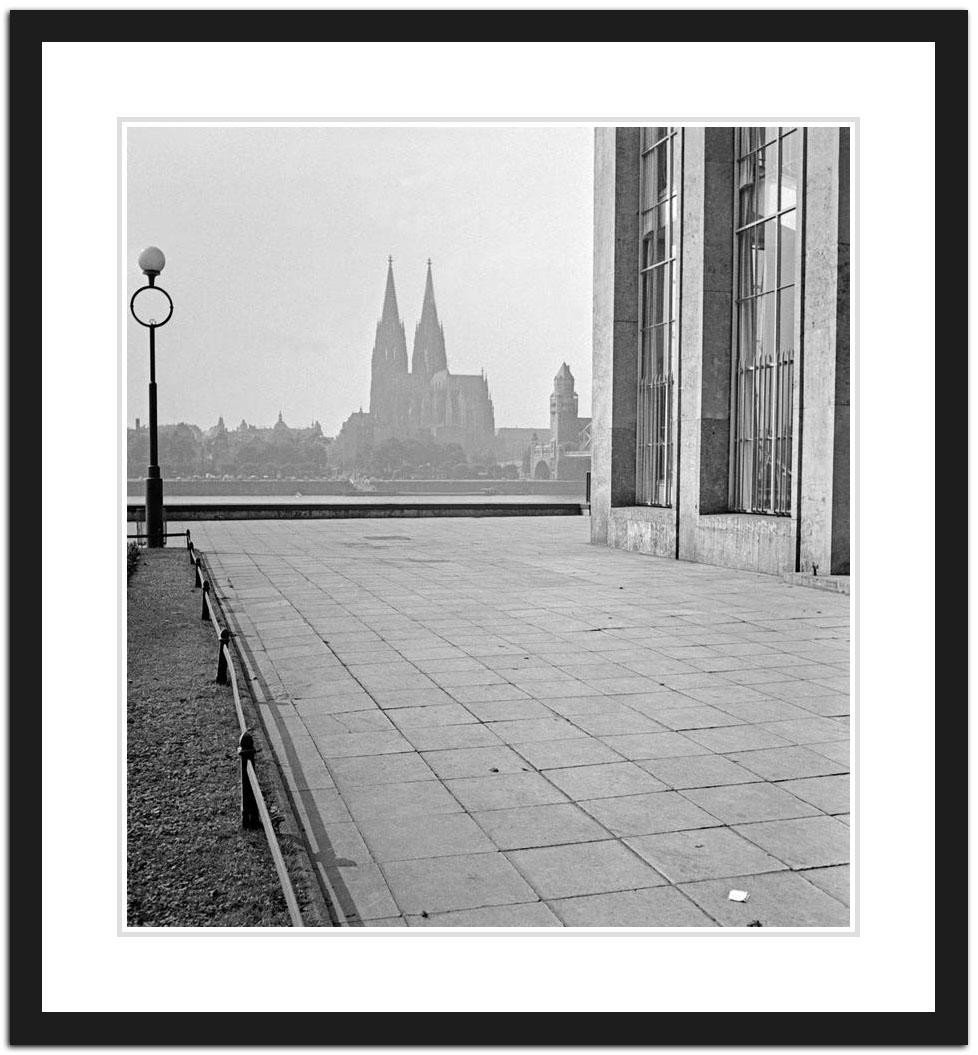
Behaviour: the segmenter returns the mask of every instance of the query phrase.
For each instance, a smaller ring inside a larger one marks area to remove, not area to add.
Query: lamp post
[[[159,248],[152,246],[143,250],[138,259],[138,264],[148,282],[135,291],[130,302],[131,313],[138,323],[149,330],[150,379],[149,384],[149,408],[150,460],[145,481],[146,530],[148,547],[161,548],[165,542],[163,514],[163,483],[158,462],[157,411],[157,388],[155,374],[155,330],[166,324],[172,315],[173,303],[166,291],[154,284],[165,265],[165,256]]]

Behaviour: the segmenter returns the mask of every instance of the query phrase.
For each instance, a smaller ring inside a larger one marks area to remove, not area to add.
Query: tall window
[[[737,276],[732,509],[785,516],[791,513],[792,464],[793,380],[795,353],[795,313],[797,198],[801,161],[802,129],[760,127],[736,129],[738,208],[736,236]]]
[[[674,433],[673,422],[673,363],[675,358],[678,270],[676,261],[678,236],[679,136],[676,127],[642,128],[640,185],[641,219],[640,290],[640,346],[638,366],[638,399],[636,497],[640,504],[668,506],[672,503]]]

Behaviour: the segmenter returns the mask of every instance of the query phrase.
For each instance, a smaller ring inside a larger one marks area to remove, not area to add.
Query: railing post
[[[246,731],[239,738],[238,753],[240,760],[241,786],[241,819],[242,827],[246,829],[259,828],[260,820],[257,804],[248,774],[248,765],[254,763],[255,753],[253,738],[250,732]]]
[[[229,645],[230,641],[230,631],[226,628],[222,628],[220,635],[220,639],[216,682],[223,685],[228,683],[228,665],[226,649]]]
[[[194,557],[195,573],[195,581],[194,588],[200,588],[203,582],[203,572],[200,557]]]
[[[210,585],[209,581],[205,579],[202,584],[202,595],[201,616],[201,620],[205,621],[209,618],[208,605],[208,595],[210,591]]]
[[[186,529],[186,547],[188,551],[192,554],[193,548],[193,544],[191,540],[191,534],[190,529]]]

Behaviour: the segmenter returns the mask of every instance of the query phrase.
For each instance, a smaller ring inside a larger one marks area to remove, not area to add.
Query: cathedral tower
[[[393,424],[397,414],[396,402],[399,389],[399,379],[407,375],[408,366],[405,329],[398,312],[391,257],[389,257],[385,295],[381,319],[377,325],[375,341],[372,357],[370,411],[381,422]]]
[[[438,319],[433,290],[431,263],[429,258],[421,318],[416,328],[413,349],[411,365],[412,373],[427,382],[435,374],[441,371],[447,371],[444,330]]]

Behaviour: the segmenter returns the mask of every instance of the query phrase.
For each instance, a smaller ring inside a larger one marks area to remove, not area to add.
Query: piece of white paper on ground
[[[750,895],[749,891],[735,890],[731,890],[728,895],[728,900],[739,902],[745,902],[749,899]]]

